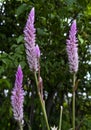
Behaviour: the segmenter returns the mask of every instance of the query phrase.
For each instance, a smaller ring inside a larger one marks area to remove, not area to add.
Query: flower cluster
[[[24,35],[25,45],[26,51],[27,59],[30,69],[30,70],[34,72],[34,71],[38,71],[39,67],[39,62],[38,64],[40,56],[40,51],[39,46],[35,44],[35,40],[36,36],[35,33],[36,31],[34,27],[35,12],[34,8],[33,7],[29,14],[26,25],[24,29]]]
[[[17,121],[22,123],[23,119],[23,109],[24,95],[24,91],[22,87],[23,75],[22,70],[20,65],[19,64],[16,74],[16,78],[14,87],[12,93],[11,100],[12,108],[15,120],[17,120]]]
[[[69,33],[69,40],[68,38],[66,42],[67,46],[67,51],[69,63],[70,71],[72,73],[76,73],[78,70],[78,49],[77,45],[78,47],[77,43],[76,32],[77,34],[76,20],[74,20],[71,26]]]
[[[27,59],[30,69],[33,72],[37,72],[38,70],[38,80],[40,81],[36,81],[39,88],[38,89],[41,95],[41,96],[39,95],[40,100],[44,114],[45,120],[47,120],[47,119],[45,107],[44,101],[43,104],[42,104],[43,98],[43,82],[41,77],[40,76],[40,67],[39,65],[40,51],[39,47],[36,43],[35,45],[36,37],[36,30],[34,26],[35,15],[35,11],[33,7],[29,14],[24,30],[24,34],[25,46]],[[12,108],[15,120],[16,120],[21,124],[23,120],[23,109],[24,95],[24,91],[22,87],[23,77],[23,73],[20,65],[19,65],[16,73],[16,77],[14,87],[12,91],[11,100]],[[77,73],[78,69],[78,47],[76,35],[77,31],[76,22],[76,20],[74,20],[70,28],[69,34],[69,38],[66,40],[67,48],[66,48],[68,56],[70,72],[73,73]],[[55,127],[51,127],[51,130],[56,130],[59,128],[54,126]],[[47,121],[47,126],[48,130],[50,129]],[[63,108],[61,106],[61,114]],[[37,79],[36,77],[35,79]]]

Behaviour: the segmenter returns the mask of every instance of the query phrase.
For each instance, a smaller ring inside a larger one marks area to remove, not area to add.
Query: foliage
[[[44,89],[44,96],[46,103],[46,107],[50,126],[54,126],[54,123],[57,127],[59,121],[60,105],[64,107],[63,111],[63,115],[62,130],[69,130],[72,126],[72,112],[71,107],[72,103],[71,98],[68,94],[72,93],[71,80],[72,76],[69,72],[67,56],[66,51],[66,39],[68,35],[69,26],[74,18],[77,20],[78,33],[79,55],[79,70],[77,76],[79,80],[78,88],[76,92],[76,125],[78,129],[85,130],[91,130],[91,113],[90,108],[91,104],[90,100],[91,96],[91,61],[90,63],[91,57],[91,34],[90,30],[91,26],[91,1],[87,0],[82,1],[82,0],[39,0],[8,0],[4,0],[0,4],[0,44],[0,103],[0,130],[8,130],[12,129],[15,130],[16,124],[12,116],[11,104],[10,102],[11,90],[14,84],[15,74],[18,64],[21,64],[24,74],[24,89],[26,93],[24,105],[25,116],[24,119],[25,121],[24,130],[30,128],[34,129],[41,130],[44,125],[44,121],[40,110],[39,101],[37,97],[35,84],[34,83],[34,76],[30,73],[28,65],[26,60],[24,44],[23,35],[23,31],[26,21],[28,15],[32,7],[35,7],[36,15],[35,25],[37,34],[36,41],[40,47],[41,51],[41,75],[43,79]],[[5,90],[8,90],[8,94],[5,96]]]

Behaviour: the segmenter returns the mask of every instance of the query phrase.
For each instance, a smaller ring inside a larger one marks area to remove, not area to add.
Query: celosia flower
[[[76,73],[78,70],[78,47],[76,35],[77,31],[76,22],[76,20],[74,20],[71,26],[69,33],[69,39],[67,39],[66,44],[67,44],[67,48],[66,48],[68,56],[69,66],[71,74],[72,73]]]
[[[38,71],[39,66],[37,65],[39,65],[38,62],[39,62],[38,58],[40,58],[40,51],[38,45],[35,44],[35,37],[36,37],[35,33],[36,31],[34,27],[35,12],[34,8],[31,9],[33,10],[31,10],[29,15],[27,21],[26,25],[24,29],[24,36],[25,44],[27,59],[28,63],[31,71]]]
[[[12,108],[15,120],[17,120],[17,121],[22,123],[23,119],[23,109],[24,95],[24,91],[22,87],[23,77],[23,75],[22,70],[20,65],[19,64],[16,74],[15,84],[12,92],[11,100]]]

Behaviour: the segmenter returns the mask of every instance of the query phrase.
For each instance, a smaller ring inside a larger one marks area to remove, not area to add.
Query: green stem
[[[37,90],[40,102],[42,110],[44,117],[47,129],[48,130],[50,130],[48,122],[48,120],[47,116],[44,102],[42,98],[41,97],[38,86],[38,81],[37,76],[35,71],[34,73],[35,80],[36,82]]]
[[[62,117],[63,107],[61,105],[60,110],[60,117],[59,126],[59,130],[61,130],[62,122]]]
[[[23,126],[22,126],[21,122],[19,122],[19,126],[20,130],[23,130]]]
[[[76,78],[76,74],[74,72],[73,77],[73,130],[75,130],[75,84]]]

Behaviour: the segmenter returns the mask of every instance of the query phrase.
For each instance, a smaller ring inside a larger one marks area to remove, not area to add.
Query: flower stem
[[[22,126],[21,122],[19,122],[19,126],[20,130],[23,130],[23,126]]]
[[[34,74],[35,80],[36,82],[37,90],[40,102],[42,110],[44,117],[47,129],[48,130],[50,130],[48,122],[47,114],[46,113],[45,104],[43,100],[39,91],[39,87],[38,89],[39,85],[38,87],[38,81],[37,76],[35,71]]]
[[[76,78],[76,74],[74,72],[73,77],[73,107],[72,105],[73,109],[73,130],[75,130],[75,86]]]
[[[59,130],[61,130],[62,122],[62,117],[63,107],[61,105],[60,110],[60,117],[59,126]]]

